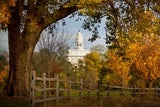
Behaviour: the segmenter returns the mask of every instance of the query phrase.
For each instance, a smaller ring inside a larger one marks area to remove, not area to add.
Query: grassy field
[[[76,92],[72,91],[71,94],[72,97],[78,97],[79,96],[79,92]],[[120,93],[110,93],[110,96],[113,97],[119,97],[120,95]],[[43,95],[43,93],[41,92],[35,92],[35,95],[39,97]],[[103,92],[100,92],[100,96],[104,96],[103,97],[107,96],[107,93]],[[89,96],[88,95],[88,93],[86,92],[82,92],[82,96],[85,97]],[[91,96],[94,97],[95,96],[96,98],[97,94],[96,92],[91,92]],[[131,94],[127,93],[125,93],[124,96],[127,97],[132,97]],[[68,92],[63,92],[63,95],[67,97],[68,96]],[[53,94],[49,96],[55,97],[55,94]],[[129,91],[128,90],[128,92],[129,92]]]

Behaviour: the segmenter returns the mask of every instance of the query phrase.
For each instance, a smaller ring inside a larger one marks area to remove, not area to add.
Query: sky
[[[88,41],[89,38],[93,36],[90,36],[93,34],[87,30],[85,30],[81,27],[83,22],[83,19],[85,18],[81,17],[82,19],[82,21],[75,21],[78,17],[79,16],[75,16],[75,17],[70,19],[69,17],[71,16],[69,16],[65,18],[66,20],[66,26],[65,26],[61,26],[61,28],[65,27],[63,28],[66,29],[68,32],[69,30],[69,33],[73,35],[72,41],[75,42],[75,37],[76,37],[79,30],[80,30],[81,34],[82,32],[84,43],[84,47],[85,49],[89,49],[93,46],[100,44],[106,46],[105,41],[104,39],[98,39],[94,42],[90,43],[92,42]],[[105,38],[105,34],[104,23],[105,23],[103,20],[100,28],[99,31],[99,36],[102,36],[100,37]],[[74,46],[71,46],[71,48],[74,48]]]
[[[4,32],[0,31],[0,50],[4,50],[8,51],[8,32]]]
[[[91,42],[87,40],[91,37],[92,33],[87,30],[85,30],[81,27],[83,22],[84,21],[76,21],[76,20],[78,16],[74,16],[76,17],[70,19],[69,17],[71,16],[69,16],[64,19],[66,21],[66,25],[64,26],[61,25],[63,24],[59,24],[59,28],[62,29],[63,29],[67,32],[72,35],[71,42],[72,42],[70,46],[71,46],[71,49],[75,47],[74,45],[75,41],[75,38],[79,30],[80,30],[81,34],[82,32],[84,43],[84,47],[85,49],[89,49],[93,46],[95,46],[99,44],[105,46],[106,46],[105,41],[104,39],[97,39],[96,41],[91,43]],[[0,50],[4,50],[8,51],[9,50],[8,47],[8,32],[4,32],[0,31]],[[99,30],[99,35],[103,38],[105,37],[104,21],[103,20],[101,26]],[[84,19],[83,17],[80,18]]]

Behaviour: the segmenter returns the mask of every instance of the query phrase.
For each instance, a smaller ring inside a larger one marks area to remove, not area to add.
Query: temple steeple
[[[92,52],[89,50],[85,50],[84,47],[83,41],[83,37],[80,31],[80,29],[76,37],[75,42],[75,46],[76,44],[75,49],[69,49],[68,51],[68,55],[67,55],[69,63],[70,61],[71,63],[72,64],[78,66],[78,61],[80,60],[84,60],[84,57],[88,54]]]
[[[83,39],[83,37],[80,31],[80,29],[77,35],[77,37],[75,43],[76,46],[75,49],[82,50],[84,50]]]

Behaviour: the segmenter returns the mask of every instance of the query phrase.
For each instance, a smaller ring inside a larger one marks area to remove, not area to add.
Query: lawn
[[[79,92],[73,91],[71,93],[71,97],[79,97]],[[113,92],[117,92],[115,91],[112,92],[114,93],[110,93],[110,97],[119,97],[120,95],[120,93],[115,93]],[[40,97],[43,95],[43,92],[35,92],[35,96]],[[92,90],[91,95],[92,97],[96,97],[97,96],[97,92],[93,91]],[[107,97],[107,93],[103,92],[98,93],[101,95],[99,96],[106,97]],[[130,91],[127,92],[131,92],[129,93],[125,93],[124,96],[127,97],[132,97],[132,95],[130,93],[132,92]],[[88,92],[82,92],[82,97],[88,97]],[[62,95],[66,97],[68,96],[68,92],[64,91],[66,92],[60,92],[64,94]],[[53,94],[50,94],[51,97],[55,97],[57,95]]]

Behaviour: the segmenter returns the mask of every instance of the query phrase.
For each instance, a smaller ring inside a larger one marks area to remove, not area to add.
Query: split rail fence
[[[42,77],[36,77],[36,73],[34,70],[32,73],[31,71],[30,97],[30,104],[33,105],[37,103],[40,103],[48,101],[57,101],[57,102],[61,99],[67,99],[69,100],[77,98],[75,99],[82,99],[83,97],[93,98],[91,97],[100,98],[108,98],[115,94],[119,94],[121,96],[127,96],[125,95],[136,96],[153,95],[157,97],[159,97],[160,95],[160,88],[156,87],[157,88],[140,88],[132,87],[134,88],[116,86],[106,85],[100,84],[102,85],[95,84],[91,84],[83,83],[83,79],[79,79],[81,80],[79,82],[67,81],[66,81],[59,79],[59,73],[58,75],[57,73],[55,78],[47,78],[45,73],[44,72]],[[36,97],[36,92],[41,93],[41,98]],[[41,81],[41,86],[36,85],[36,81]],[[54,82],[54,86],[52,89],[50,86],[51,82]],[[79,93],[77,96],[73,96],[72,93],[74,92]],[[64,83],[67,84],[67,88],[64,88]],[[52,96],[49,96],[50,93],[53,93]],[[66,95],[62,95],[65,94],[62,92],[66,92]],[[61,87],[61,85],[63,82],[63,87]],[[85,96],[82,94],[86,92]]]

